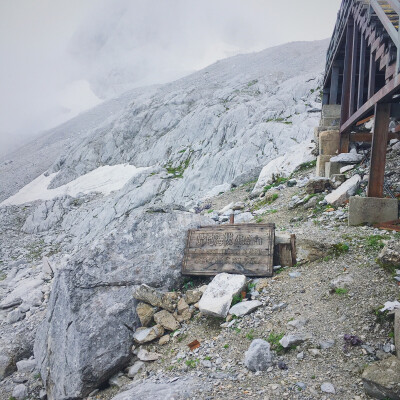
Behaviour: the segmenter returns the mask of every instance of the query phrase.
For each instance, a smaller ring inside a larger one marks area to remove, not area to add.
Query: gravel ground
[[[150,344],[145,348],[162,354],[162,358],[154,363],[146,363],[144,371],[135,376],[135,381],[152,382],[156,383],[189,376],[200,378],[204,383],[204,389],[193,394],[193,399],[342,399],[366,399],[361,380],[361,373],[368,364],[391,355],[382,349],[394,351],[392,335],[393,323],[390,319],[378,318],[375,311],[385,303],[399,298],[399,288],[391,276],[376,264],[375,260],[383,242],[396,234],[365,227],[347,227],[347,207],[329,212],[317,208],[306,209],[302,206],[291,210],[287,207],[293,195],[301,194],[303,190],[297,187],[287,188],[280,191],[276,201],[262,209],[261,222],[274,222],[279,230],[295,233],[300,247],[302,242],[319,244],[324,243],[327,249],[333,244],[341,243],[349,247],[347,251],[334,255],[328,251],[318,260],[311,262],[304,260],[296,267],[283,269],[273,278],[268,280],[268,285],[257,298],[264,304],[256,312],[235,321],[231,328],[221,328],[223,320],[207,317],[198,312],[167,345]],[[296,348],[276,354],[276,365],[266,372],[256,373],[247,370],[244,364],[244,355],[253,339],[260,338],[268,340],[274,335],[297,332],[311,333],[312,338]],[[232,202],[245,201],[247,209],[254,209],[259,199],[249,200],[251,185],[246,185],[219,196],[206,202],[215,211]],[[351,276],[353,280],[347,290],[331,293],[331,281],[341,276]],[[343,338],[346,333],[361,338],[364,347],[347,345]],[[114,387],[105,390],[92,397],[98,399],[110,399],[120,390]],[[303,328],[296,330],[287,325],[290,321],[304,319],[308,322]],[[321,386],[326,381],[334,386],[336,394],[322,393]],[[193,352],[189,351],[188,344],[196,339],[200,341],[201,346]],[[320,341],[333,341],[333,347],[326,349],[321,349]],[[301,179],[310,174],[310,170],[297,174],[296,178]],[[273,306],[284,302],[283,309],[273,311]],[[283,370],[278,367],[279,360],[288,367]],[[289,277],[292,272],[299,272],[298,277]],[[131,382],[127,378],[121,377],[123,382]]]

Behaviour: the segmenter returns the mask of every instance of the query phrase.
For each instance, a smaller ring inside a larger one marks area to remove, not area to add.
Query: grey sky
[[[9,150],[16,144],[39,131],[52,127],[105,99],[132,87],[165,82],[202,68],[219,59],[239,53],[257,51],[279,44],[299,40],[314,40],[326,38],[331,35],[341,0],[289,0],[277,2],[270,0],[1,0],[0,9],[0,155]]]

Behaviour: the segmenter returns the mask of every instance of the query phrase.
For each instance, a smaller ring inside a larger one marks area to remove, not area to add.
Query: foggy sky
[[[261,0],[0,0],[0,156],[38,132],[50,128],[107,99],[133,87],[170,81],[202,68],[222,58],[240,53],[256,51],[290,41],[323,39],[331,36],[341,0],[289,0],[283,1]]]

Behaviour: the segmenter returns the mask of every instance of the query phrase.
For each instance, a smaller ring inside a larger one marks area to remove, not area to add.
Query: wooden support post
[[[350,115],[350,96],[351,74],[352,67],[353,49],[354,23],[355,22],[350,18],[347,27],[346,36],[345,55],[344,66],[343,81],[341,106],[341,125],[345,123],[349,119]],[[340,138],[340,153],[347,153],[349,150],[349,139],[348,134],[342,134]]]
[[[376,70],[376,66],[375,55],[372,51],[370,54],[369,79],[368,80],[368,99],[369,99],[375,94],[375,90]]]
[[[353,32],[353,44],[351,60],[351,69],[350,86],[350,90],[349,113],[350,117],[356,110],[356,83],[357,65],[357,61],[359,38],[359,32],[357,26],[354,25]]]
[[[386,159],[387,143],[389,126],[391,103],[379,103],[375,105],[375,122],[372,142],[370,171],[369,176],[368,193],[368,197],[374,197],[383,198],[384,178]]]
[[[339,75],[339,66],[335,65],[334,64],[332,68],[331,79],[330,93],[329,100],[329,104],[334,105],[338,104],[338,95]]]
[[[366,46],[366,41],[362,34],[361,33],[360,54],[359,73],[358,94],[357,105],[357,109],[359,109],[364,103],[364,90],[365,72],[365,68]]]

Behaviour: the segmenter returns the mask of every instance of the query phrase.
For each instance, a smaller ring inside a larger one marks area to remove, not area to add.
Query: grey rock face
[[[78,258],[65,269],[58,272],[55,276],[46,317],[37,332],[34,353],[50,400],[71,397],[84,397],[128,364],[131,357],[130,349],[133,339],[133,331],[140,325],[135,311],[136,301],[132,296],[132,286],[145,282],[154,286],[171,286],[176,283],[180,275],[180,266],[185,243],[186,229],[194,228],[209,221],[207,218],[183,212],[149,214],[139,210],[133,210],[122,225],[125,230],[111,235],[80,254]]]
[[[252,342],[248,350],[245,354],[245,364],[247,368],[254,372],[259,371],[264,371],[268,369],[272,364],[273,358],[273,354],[270,348],[270,344],[264,340],[260,339],[256,339],[252,341]]]

